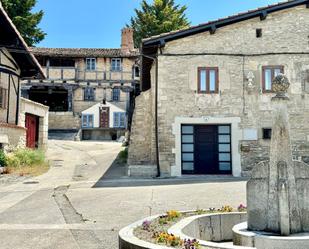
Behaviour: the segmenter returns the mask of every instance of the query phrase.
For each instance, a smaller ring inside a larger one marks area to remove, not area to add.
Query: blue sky
[[[141,0],[39,0],[35,10],[44,10],[45,14],[40,26],[47,34],[47,38],[36,46],[51,47],[63,47],[116,48],[120,46],[120,31],[129,21],[131,16],[134,15],[134,8],[139,8]],[[176,3],[187,5],[188,9],[186,13],[192,25],[194,25],[223,17],[240,12],[278,2],[280,0],[175,0]]]

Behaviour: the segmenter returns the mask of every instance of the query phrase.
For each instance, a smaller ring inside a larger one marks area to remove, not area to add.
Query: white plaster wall
[[[105,102],[107,103],[105,105],[101,103],[96,104],[82,112],[82,115],[88,114],[93,115],[94,121],[94,127],[92,128],[99,128],[100,126],[100,107],[108,107],[110,108],[109,119],[109,127],[112,128],[114,127],[113,118],[113,114],[116,112],[120,112],[125,113],[125,111],[124,110],[109,102]]]

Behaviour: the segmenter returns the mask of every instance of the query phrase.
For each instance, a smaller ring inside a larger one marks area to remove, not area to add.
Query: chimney
[[[126,52],[130,52],[130,51],[134,50],[133,32],[133,29],[131,28],[123,28],[122,31],[121,45],[121,49]]]

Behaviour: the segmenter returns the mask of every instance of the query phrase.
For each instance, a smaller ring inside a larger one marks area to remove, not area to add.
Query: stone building
[[[43,78],[44,74],[38,62],[32,54],[24,41],[4,10],[0,2],[0,145],[2,149],[5,148],[21,146],[36,147],[46,148],[47,133],[44,124],[49,109],[40,105],[38,107],[36,102],[31,104],[37,106],[30,110],[20,97],[20,81],[24,79]],[[35,119],[41,118],[41,123],[32,123],[26,122],[30,116]],[[39,117],[42,110],[45,114],[41,117]]]
[[[63,48],[32,48],[31,50],[39,61],[47,77],[45,80],[32,80],[24,81],[22,85],[22,95],[26,98],[41,103],[50,107],[49,120],[49,130],[59,132],[75,132],[83,128],[81,123],[87,123],[87,131],[85,135],[87,139],[97,139],[101,137],[109,138],[114,137],[116,126],[111,131],[109,128],[110,118],[103,109],[98,107],[97,103],[109,102],[120,106],[125,110],[126,114],[125,121],[129,122],[132,115],[132,105],[135,92],[139,85],[139,79],[138,52],[134,47],[133,40],[133,29],[126,28],[122,30],[121,48],[117,49]],[[101,122],[99,127],[94,127],[95,131],[89,131],[93,121],[89,115],[82,121],[82,112],[96,105],[97,107],[95,111],[100,117]],[[105,109],[109,111],[107,105]]]
[[[129,156],[130,174],[172,176],[180,176],[184,174],[231,174],[235,176],[247,175],[256,162],[268,159],[272,119],[271,114],[272,80],[276,74],[283,73],[289,78],[291,85],[289,92],[290,99],[288,109],[290,120],[294,160],[309,161],[309,2],[304,0],[296,0],[284,2],[250,11],[185,29],[145,39],[142,45],[141,87],[142,93],[136,99],[136,107],[133,118]]]

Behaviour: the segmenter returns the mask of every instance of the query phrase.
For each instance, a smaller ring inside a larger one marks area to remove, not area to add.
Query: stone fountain
[[[299,161],[293,161],[290,139],[287,106],[289,100],[287,93],[290,83],[286,76],[279,74],[273,81],[273,88],[276,95],[272,99],[273,107],[273,122],[269,161],[258,163],[253,169],[251,178],[247,184],[247,204],[248,222],[237,225],[233,228],[234,236],[234,244],[237,245],[267,249],[275,248],[301,249],[309,249],[309,165]]]
[[[287,93],[290,84],[286,76],[279,74],[273,81],[273,88],[276,94],[272,99],[273,109],[273,122],[269,161],[261,162],[254,166],[251,179],[247,182],[247,212],[214,213],[191,216],[183,219],[168,229],[168,233],[178,236],[183,239],[197,239],[203,248],[232,249],[309,249],[309,165],[299,161],[293,161],[290,138],[289,121],[287,107],[289,100]],[[144,219],[122,229],[119,234],[120,249],[150,249],[167,248],[138,239],[134,235],[134,229],[143,224]],[[149,222],[159,216],[146,218]]]

